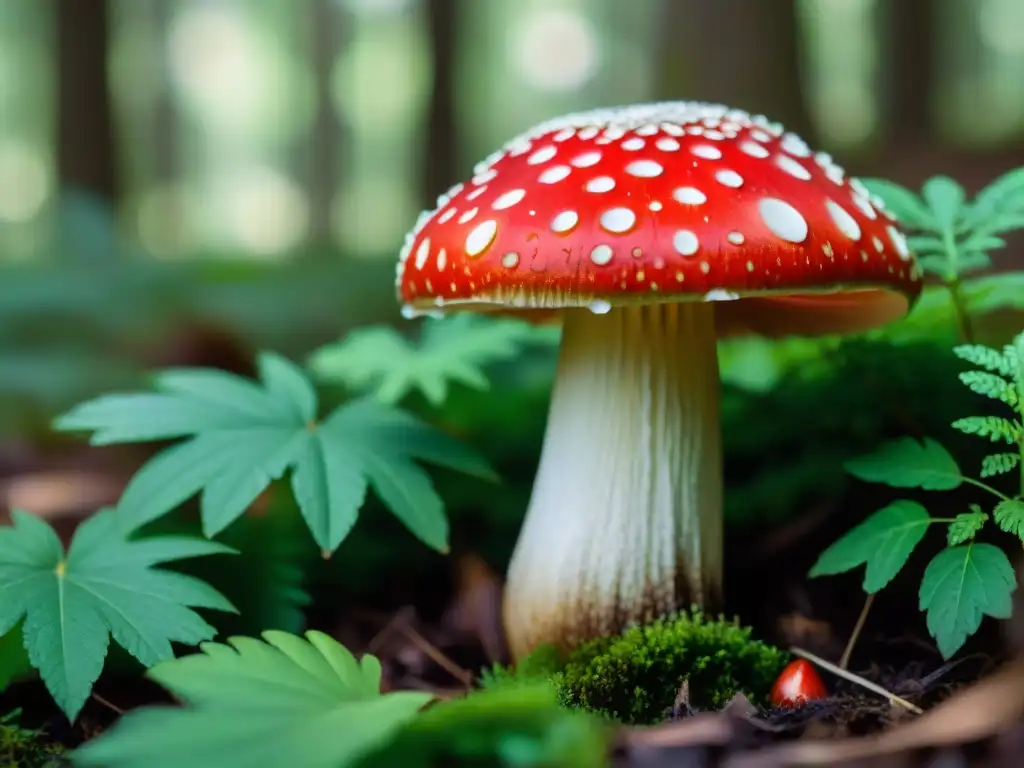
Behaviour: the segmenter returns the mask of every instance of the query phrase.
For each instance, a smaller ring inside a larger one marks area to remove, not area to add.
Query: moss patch
[[[757,703],[765,703],[773,681],[789,659],[784,651],[752,638],[750,629],[733,620],[706,617],[700,610],[695,609],[627,629],[622,635],[595,639],[582,644],[563,659],[551,646],[542,646],[522,660],[514,671],[495,667],[483,676],[485,688],[526,681],[551,680],[563,706],[588,710],[626,724],[653,724],[665,719],[684,680],[688,681],[691,707],[698,709],[719,709],[740,691]]]
[[[16,710],[0,718],[0,765],[4,768],[61,768],[72,765],[64,755],[64,747],[51,741],[43,732],[24,728],[16,724],[21,712]]]

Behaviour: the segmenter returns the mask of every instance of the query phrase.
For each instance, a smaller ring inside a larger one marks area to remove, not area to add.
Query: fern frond
[[[992,416],[984,416],[980,417],[969,417],[956,420],[952,423],[952,427],[964,433],[986,438],[998,443],[1015,444],[1021,440],[1022,428],[1021,424],[1004,418]]]
[[[1018,400],[1017,390],[1014,384],[1000,376],[990,373],[979,371],[967,371],[959,375],[960,380],[970,389],[977,394],[1001,401],[1012,407],[1016,407]]]
[[[958,357],[970,363],[1007,378],[1014,378],[1016,359],[1014,354],[1012,362],[1007,351],[1001,351],[980,345],[974,344],[955,346],[952,351]]]
[[[984,458],[980,475],[982,478],[986,478],[1010,472],[1018,466],[1020,462],[1020,456],[1016,453],[1002,453],[990,455]]]

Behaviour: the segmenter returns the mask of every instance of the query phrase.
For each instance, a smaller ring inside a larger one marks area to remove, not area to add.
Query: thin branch
[[[855,645],[862,631],[875,597],[875,593],[869,593],[867,596],[858,618],[845,647],[838,665],[841,669],[847,669]]]
[[[923,714],[923,710],[905,699],[866,679],[798,647],[790,647],[789,652],[796,656],[804,658],[837,676],[854,683],[887,699],[893,704],[898,705],[915,714]]]

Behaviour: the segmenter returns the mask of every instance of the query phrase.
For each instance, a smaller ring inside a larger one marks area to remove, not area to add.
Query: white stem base
[[[532,496],[508,573],[503,615],[511,651],[517,659],[545,641],[569,648],[588,638],[617,632],[632,621],[642,622],[693,603],[705,605],[720,600],[722,571],[722,481],[718,367],[713,303],[682,303],[613,309],[603,316],[584,310],[567,312],[544,444]]]

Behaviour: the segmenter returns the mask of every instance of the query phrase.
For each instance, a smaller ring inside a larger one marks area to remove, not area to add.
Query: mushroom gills
[[[508,572],[504,614],[511,652],[518,659],[543,642],[570,648],[587,638],[614,633],[634,621],[644,621],[694,603],[712,607],[720,598],[722,573],[722,457],[719,418],[719,380],[714,303],[690,302],[614,308],[598,316],[587,310],[566,310],[561,348],[540,461],[531,499]]]

